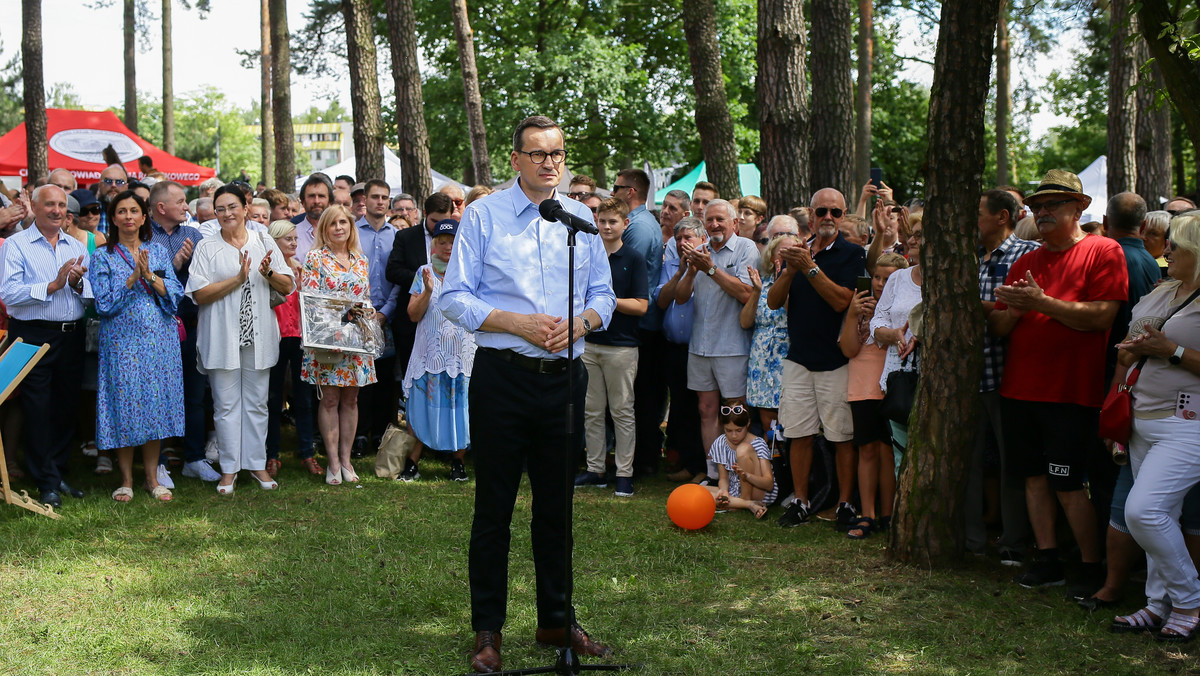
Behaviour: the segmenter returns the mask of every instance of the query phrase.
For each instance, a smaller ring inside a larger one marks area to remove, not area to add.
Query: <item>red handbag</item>
[[[1121,383],[1115,383],[1107,395],[1102,406],[1099,417],[1099,437],[1109,439],[1122,445],[1127,445],[1131,432],[1133,413],[1133,398],[1131,392],[1139,377],[1141,369],[1147,360],[1144,356],[1134,368],[1128,372],[1125,382]]]

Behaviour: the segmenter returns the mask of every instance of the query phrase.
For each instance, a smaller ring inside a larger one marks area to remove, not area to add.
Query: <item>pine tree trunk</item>
[[[857,39],[857,74],[855,104],[856,110],[855,163],[855,185],[860,186],[869,181],[871,162],[871,143],[873,64],[874,36],[873,27],[873,0],[858,0],[859,29]]]
[[[1130,90],[1137,82],[1137,65],[1134,60],[1133,37],[1137,29],[1135,19],[1127,15],[1131,0],[1111,0],[1110,12],[1113,29],[1110,42],[1109,85],[1107,129],[1107,189],[1110,196],[1135,189],[1137,176],[1135,137],[1137,116],[1136,97]]]
[[[291,112],[290,89],[290,59],[289,34],[287,22],[287,0],[269,0],[269,11],[271,42],[272,113],[274,124],[275,146],[275,186],[290,193],[295,189],[295,144]]]
[[[729,112],[716,27],[714,0],[685,0],[682,7],[684,26],[696,98],[695,118],[704,158],[707,164],[707,178],[716,186],[721,198],[729,199],[741,196],[738,168],[738,156],[732,119]]]
[[[342,10],[345,22],[347,51],[351,85],[351,97],[353,120],[353,136],[355,151],[356,181],[385,178],[383,147],[383,136],[373,23],[374,15],[371,0],[342,0]]]
[[[270,187],[275,175],[275,149],[274,126],[272,116],[271,65],[271,44],[269,0],[260,0],[260,37],[261,49],[260,58],[261,92],[260,99],[261,181]]]
[[[132,131],[137,133],[138,125],[135,58],[136,54],[136,39],[135,24],[136,0],[124,0],[123,22],[124,44],[124,124]]]
[[[1011,54],[1008,24],[1008,0],[1002,0],[998,20],[996,42],[996,99],[995,122],[996,158],[996,185],[1005,186],[1014,184],[1009,165],[1009,134],[1011,127],[1012,95],[1011,86]]]
[[[453,19],[464,88],[464,96],[473,162],[473,179],[475,183],[489,185],[493,183],[487,146],[487,139],[482,110],[482,106],[473,40],[473,32],[469,24],[466,0],[452,0]]]
[[[1151,210],[1158,209],[1163,204],[1162,199],[1170,199],[1174,194],[1171,188],[1172,174],[1172,124],[1170,104],[1165,101],[1156,107],[1156,92],[1164,86],[1158,66],[1153,64],[1149,79],[1143,79],[1137,90],[1136,163],[1137,171],[1136,192],[1143,197]],[[1135,63],[1142,64],[1149,60],[1149,51],[1144,41],[1139,39],[1135,43]]]
[[[170,154],[175,154],[175,126],[173,84],[172,0],[162,0],[162,104],[163,150]]]
[[[921,252],[923,309],[921,381],[908,432],[909,443],[900,478],[898,502],[889,550],[891,560],[929,567],[950,565],[960,557],[964,546],[962,508],[966,452],[974,443],[982,360],[981,342],[984,329],[979,305],[976,229],[961,226],[976,220],[986,149],[984,122],[996,26],[1000,0],[944,0],[942,10],[928,120],[929,149],[927,162],[924,243]]]
[[[41,0],[22,0],[22,38],[23,98],[27,143],[27,181],[48,176],[48,145],[44,90]]]
[[[766,201],[768,214],[784,214],[793,206],[807,204],[810,195],[807,182],[808,150],[807,126],[808,122],[807,76],[805,63],[806,39],[802,0],[758,0],[758,96],[760,123],[760,160],[762,197]]]
[[[853,110],[854,92],[851,79],[853,42],[851,33],[852,19],[849,0],[812,0],[811,13],[812,57],[812,88],[810,184],[813,190],[832,188],[840,190],[852,205],[857,195],[854,179],[855,160],[854,115]]]
[[[412,0],[386,0],[386,10],[392,58],[392,68],[397,102],[398,138],[398,154],[402,167],[402,189],[416,200],[420,206],[432,191],[432,183],[428,132],[424,118],[423,97],[417,54],[417,40]]]

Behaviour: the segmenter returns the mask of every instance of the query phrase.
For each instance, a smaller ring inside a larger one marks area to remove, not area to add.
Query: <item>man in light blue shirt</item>
[[[89,258],[86,246],[60,230],[68,217],[66,193],[56,185],[48,184],[34,189],[32,203],[33,223],[30,227],[7,238],[0,252],[0,298],[6,305],[11,336],[33,345],[48,344],[50,349],[27,375],[21,388],[20,399],[25,420],[24,437],[26,464],[40,491],[40,501],[55,507],[62,506],[61,492],[81,499],[84,494],[64,482],[77,417],[72,410],[48,423],[50,412],[66,407],[72,408],[79,399],[85,335],[83,316],[85,305],[93,299],[90,283],[85,277]]]
[[[371,301],[385,332],[389,332],[392,319],[396,312],[407,312],[408,293],[386,279],[386,269],[397,231],[387,220],[390,198],[390,186],[380,178],[366,181],[363,191],[365,198],[365,213],[357,222],[360,246],[369,263],[368,270]],[[352,455],[361,456],[368,448],[376,448],[389,421],[396,421],[397,402],[392,374],[395,366],[395,348],[375,361],[376,372],[381,374],[376,383],[360,388],[358,430]]]
[[[476,333],[477,350],[469,387],[470,427],[477,482],[469,561],[473,629],[476,633],[471,665],[476,672],[489,673],[501,670],[500,633],[506,618],[508,555],[512,516],[523,467],[527,466],[534,499],[531,535],[537,582],[538,643],[571,645],[577,654],[606,656],[610,649],[591,640],[564,608],[570,578],[562,548],[571,536],[564,507],[572,489],[573,461],[582,454],[584,402],[587,376],[581,361],[586,333],[606,328],[616,307],[607,255],[600,237],[580,232],[576,238],[574,288],[568,289],[567,227],[541,219],[537,208],[544,199],[556,199],[567,211],[590,221],[587,207],[556,192],[566,158],[563,130],[546,116],[530,116],[517,125],[509,162],[519,176],[515,186],[471,203],[464,212],[437,305],[450,321]],[[568,439],[566,406],[570,379],[574,378],[573,435]],[[568,291],[574,298],[574,316],[568,313]],[[576,359],[566,359],[569,344]]]

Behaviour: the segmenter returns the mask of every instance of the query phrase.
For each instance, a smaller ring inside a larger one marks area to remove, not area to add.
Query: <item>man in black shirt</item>
[[[812,509],[808,502],[808,481],[811,468],[813,439],[820,430],[836,446],[839,505],[837,512],[837,527],[850,529],[857,514],[849,502],[854,486],[856,459],[852,444],[853,428],[847,396],[847,360],[836,343],[846,309],[852,299],[856,282],[865,267],[865,253],[862,247],[846,241],[839,232],[839,226],[846,213],[844,196],[833,188],[819,190],[811,199],[816,234],[806,246],[788,248],[783,255],[785,266],[768,294],[768,306],[773,309],[787,306],[790,349],[783,367],[779,421],[791,442],[789,453],[796,500],[778,522],[788,528],[808,521]]]

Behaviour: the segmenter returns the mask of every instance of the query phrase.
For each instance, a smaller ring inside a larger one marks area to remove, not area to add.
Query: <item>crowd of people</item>
[[[445,454],[452,480],[468,480],[464,454],[473,452],[478,473],[500,471],[478,452],[510,453],[494,436],[530,415],[517,401],[546,402],[518,373],[559,376],[569,327],[587,384],[581,400],[578,490],[614,485],[617,498],[633,497],[637,480],[657,473],[708,487],[722,510],[747,509],[756,519],[779,507],[778,525],[792,528],[821,518],[858,541],[889,530],[907,441],[907,415],[892,414],[888,391],[921,370],[923,265],[937,265],[924,245],[921,201],[899,204],[883,182],[864,185],[852,213],[842,192],[825,187],[788,213],[772,214],[757,195],[725,200],[710,182],[668,192],[652,212],[650,177],[639,169],[621,170],[610,192],[577,174],[564,195],[548,184],[541,189],[594,220],[600,235],[586,238],[577,266],[590,281],[573,318],[499,312],[504,298],[553,296],[558,273],[538,266],[562,234],[505,230],[509,221],[527,218],[531,176],[550,181],[566,158],[557,126],[532,125],[514,136],[513,167],[525,181],[506,191],[449,185],[419,203],[377,178],[310,176],[297,193],[209,180],[190,204],[181,185],[147,175],[137,182],[114,164],[88,189],[58,169],[0,208],[0,288],[9,336],[52,347],[2,412],[6,449],[23,451],[24,475],[53,507],[82,492],[67,483],[78,422],[98,473],[120,472],[113,500],[134,499],[134,448],[141,448],[145,490],[158,501],[172,499],[172,466],[230,496],[243,469],[266,491],[278,488],[283,423],[295,425],[299,466],[333,486],[360,481],[352,461],[374,451],[400,409],[417,441],[398,479],[416,482],[424,450]],[[1014,581],[1028,588],[1067,584],[1065,532],[1078,552],[1069,594],[1087,609],[1117,606],[1140,547],[1147,554],[1147,607],[1113,621],[1113,631],[1153,631],[1166,640],[1187,640],[1200,622],[1200,589],[1193,552],[1200,552],[1200,437],[1195,414],[1200,402],[1200,210],[1184,197],[1154,212],[1132,192],[1112,196],[1102,223],[1080,223],[1089,200],[1075,174],[1055,170],[1028,195],[1013,186],[986,190],[977,207],[978,250],[980,310],[986,317],[976,443],[968,450],[962,533],[968,552],[1024,568]],[[303,347],[300,292],[338,297],[351,303],[347,324],[376,324],[386,343],[377,353]],[[1134,400],[1133,431],[1127,445],[1100,438],[1098,414],[1108,388],[1128,381]],[[532,389],[511,401],[480,403],[499,383]],[[80,410],[54,425],[29,424],[50,407]],[[473,543],[495,535],[480,525],[479,500],[503,503],[501,492],[478,498]],[[475,648],[498,662],[498,630]],[[488,419],[488,439],[471,436],[471,413]],[[472,555],[472,581],[485,574]],[[506,268],[523,273],[484,281]]]

